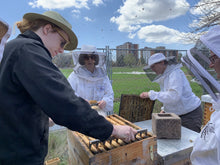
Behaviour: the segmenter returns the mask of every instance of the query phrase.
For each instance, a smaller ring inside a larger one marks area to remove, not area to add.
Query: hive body
[[[95,141],[96,139],[86,136],[80,133],[68,130],[69,164],[72,165],[102,165],[106,164],[111,165],[129,164],[136,165],[142,165],[146,164],[151,165],[156,165],[157,157],[157,143],[156,138],[153,134],[149,133],[140,135],[137,135],[136,141],[130,143],[126,143],[120,139],[115,139],[111,141],[107,141],[104,143],[100,142],[97,146],[95,145],[89,145],[91,141]],[[138,130],[141,128],[119,116],[114,114],[115,115],[110,115],[105,118],[113,124],[128,125]]]
[[[152,128],[153,132],[157,137],[159,139],[165,138],[166,139],[177,139],[181,138],[181,121],[180,117],[173,113],[153,113],[152,116]]]

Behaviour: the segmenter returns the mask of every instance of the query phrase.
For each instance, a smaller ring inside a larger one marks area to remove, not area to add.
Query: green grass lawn
[[[46,158],[45,159],[45,160],[49,160],[54,158],[59,157],[60,161],[59,165],[67,165],[68,163],[68,153],[67,136],[67,130],[61,130],[63,131],[58,131],[50,132],[49,134],[48,149],[48,153]]]
[[[68,68],[66,69],[60,69],[60,70],[64,75],[67,79],[68,77],[73,70],[73,68]]]
[[[145,66],[140,66],[136,67],[114,67],[112,68],[112,72],[133,72],[131,71],[138,72],[143,72],[143,67]]]
[[[152,89],[158,91],[160,90],[159,86],[157,83],[153,83],[149,80],[145,74],[119,74],[115,74],[113,73],[120,72],[143,72],[143,66],[139,67],[113,67],[112,70],[113,75],[112,76],[112,85],[114,93],[114,113],[118,113],[120,102],[120,98],[121,94],[135,94],[139,95],[140,93],[144,91],[148,91]],[[190,82],[192,78],[189,73],[189,72],[186,67],[182,67],[182,69],[186,75],[189,81],[191,86],[194,93],[200,98],[203,93],[202,87],[198,85],[198,84],[194,82]],[[66,77],[70,76],[68,75],[74,70],[71,68],[67,69],[60,69],[65,76]],[[159,111],[161,104],[156,102],[155,107],[155,111]]]

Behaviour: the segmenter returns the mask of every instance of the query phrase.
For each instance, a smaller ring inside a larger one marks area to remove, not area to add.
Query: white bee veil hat
[[[211,56],[210,51],[210,50],[214,53],[219,57],[220,57],[220,27],[219,25],[217,26],[212,28],[209,32],[204,35],[200,37],[200,40],[198,40],[195,46],[189,50],[188,50],[186,55],[181,58],[182,61],[199,81],[204,88],[210,95],[213,99],[213,100],[218,101],[220,98],[219,99],[220,88],[220,84],[217,79],[217,75],[214,69],[209,67],[209,66],[211,62],[209,58]]]

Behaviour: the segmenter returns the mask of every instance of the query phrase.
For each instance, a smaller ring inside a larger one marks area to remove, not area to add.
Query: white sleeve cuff
[[[147,93],[149,94],[149,98],[152,100],[156,100],[157,98],[158,92],[153,91],[155,90],[151,90]]]

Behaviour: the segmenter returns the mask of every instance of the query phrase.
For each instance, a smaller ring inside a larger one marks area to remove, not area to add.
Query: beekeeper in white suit
[[[74,71],[69,75],[68,80],[74,90],[76,95],[81,97],[88,101],[93,100],[97,101],[97,105],[100,111],[97,111],[101,114],[105,116],[108,112],[112,113],[113,111],[113,105],[114,95],[110,81],[107,75],[105,63],[105,59],[106,59],[105,53],[101,52],[98,52],[95,46],[87,45],[83,45],[80,51],[75,51],[72,55],[75,67],[74,66]]]
[[[149,98],[152,100],[158,100],[163,103],[162,112],[174,113],[178,115],[181,119],[181,124],[185,127],[197,132],[199,132],[202,124],[202,113],[201,102],[199,98],[193,93],[189,83],[184,73],[181,69],[182,65],[177,63],[170,58],[166,58],[162,53],[157,53],[152,55],[149,59],[149,64],[147,67],[151,68],[155,72],[157,76],[153,81],[160,85],[160,91],[151,90],[147,92],[142,92],[140,95],[141,98]]]
[[[194,48],[190,49],[187,53],[188,54],[181,59],[197,78],[201,83],[208,93],[212,96],[213,102],[213,107],[215,110],[212,114],[208,123],[202,129],[200,134],[194,143],[193,150],[191,154],[191,161],[193,165],[220,165],[220,100],[219,96],[220,90],[220,85],[218,81],[220,77],[220,26],[218,25],[213,28],[206,34],[200,37],[200,39],[197,43]]]

